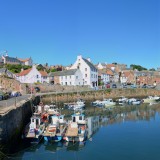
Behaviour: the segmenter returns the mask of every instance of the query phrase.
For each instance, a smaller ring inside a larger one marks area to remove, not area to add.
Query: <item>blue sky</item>
[[[49,65],[56,64],[68,65],[72,63],[76,60],[76,56],[80,54],[84,57],[90,57],[93,63],[104,62],[111,63],[113,62],[124,63],[128,65],[133,64],[139,64],[145,67],[150,68],[154,67],[155,68],[160,67],[160,0],[0,0],[0,51],[8,50],[8,56],[25,58],[26,57],[32,57],[35,63],[49,63]]]

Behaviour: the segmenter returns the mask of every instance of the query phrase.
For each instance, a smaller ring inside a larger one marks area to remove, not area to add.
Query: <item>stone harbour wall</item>
[[[9,151],[11,146],[13,147],[21,137],[23,131],[25,126],[30,120],[30,118],[32,114],[32,105],[35,104],[35,105],[39,103],[40,99],[39,97],[34,98],[36,99],[31,99],[25,102],[19,106],[18,106],[14,109],[10,110],[8,113],[0,115],[0,149],[3,148],[3,150],[7,150]]]
[[[66,102],[71,102],[75,101],[79,98],[83,99],[84,100],[90,101],[97,100],[102,100],[104,98],[111,98],[115,99],[121,96],[124,96],[129,98],[132,97],[146,97],[150,95],[154,96],[155,95],[160,96],[160,90],[150,89],[141,89],[137,88],[139,89],[109,89],[97,91],[87,91],[79,92],[65,93],[61,93],[46,95],[44,95],[40,98],[42,98],[42,101],[47,102],[59,102],[61,103]]]

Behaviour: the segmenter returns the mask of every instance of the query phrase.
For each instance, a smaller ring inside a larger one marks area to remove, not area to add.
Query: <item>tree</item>
[[[130,67],[131,68],[134,70],[137,69],[138,71],[147,70],[147,69],[139,65],[131,64]]]
[[[148,70],[150,71],[157,71],[153,68],[152,68],[150,69]]]
[[[58,71],[54,68],[50,70],[52,71],[50,72],[54,72]]]

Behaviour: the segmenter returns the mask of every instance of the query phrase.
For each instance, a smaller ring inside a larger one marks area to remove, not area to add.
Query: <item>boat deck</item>
[[[35,137],[35,133],[27,133],[26,137],[29,138],[34,138]]]
[[[69,126],[66,132],[66,136],[73,137],[78,136],[78,128],[71,128],[71,126]]]

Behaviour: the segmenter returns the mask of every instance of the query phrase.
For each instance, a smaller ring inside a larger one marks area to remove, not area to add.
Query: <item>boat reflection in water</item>
[[[55,152],[62,149],[69,151],[77,151],[81,150],[85,147],[86,143],[87,140],[85,141],[80,142],[75,141],[74,143],[72,142],[66,142],[68,141],[54,143],[44,142],[45,148],[45,149],[50,151]],[[88,117],[87,120],[87,127],[88,125],[87,129],[88,133],[87,131],[87,138],[90,141],[92,141],[92,136],[98,131],[100,122],[100,117],[98,116],[94,116],[92,117]]]
[[[41,143],[36,146],[28,148],[14,156],[20,157],[24,160],[33,159],[48,159],[46,160],[60,159],[62,160],[67,159],[71,160],[78,159],[90,159],[94,160],[98,159],[106,160],[106,154],[109,158],[107,159],[117,159],[124,160],[128,160],[128,156],[122,154],[125,148],[129,156],[134,152],[137,152],[132,156],[140,156],[140,158],[133,158],[137,160],[143,159],[144,154],[138,150],[134,150],[138,145],[141,146],[140,151],[142,148],[149,158],[147,159],[151,159],[154,155],[158,154],[159,157],[157,159],[159,159],[160,155],[158,151],[160,138],[159,139],[160,130],[159,126],[160,116],[160,104],[152,105],[154,106],[149,106],[149,104],[144,104],[136,107],[134,106],[129,108],[128,106],[121,111],[116,109],[111,111],[107,118],[106,114],[103,110],[101,116],[97,116],[95,113],[96,116],[87,116],[87,137],[86,141],[82,142],[68,142],[64,141],[60,142],[45,142],[45,141]],[[154,149],[152,152],[149,152],[151,147],[146,144],[150,143]],[[118,153],[118,155],[113,153],[113,150]],[[121,147],[114,147],[118,144]],[[156,159],[155,156],[153,159]],[[97,156],[101,156],[100,158]],[[120,159],[120,155],[122,158]]]

